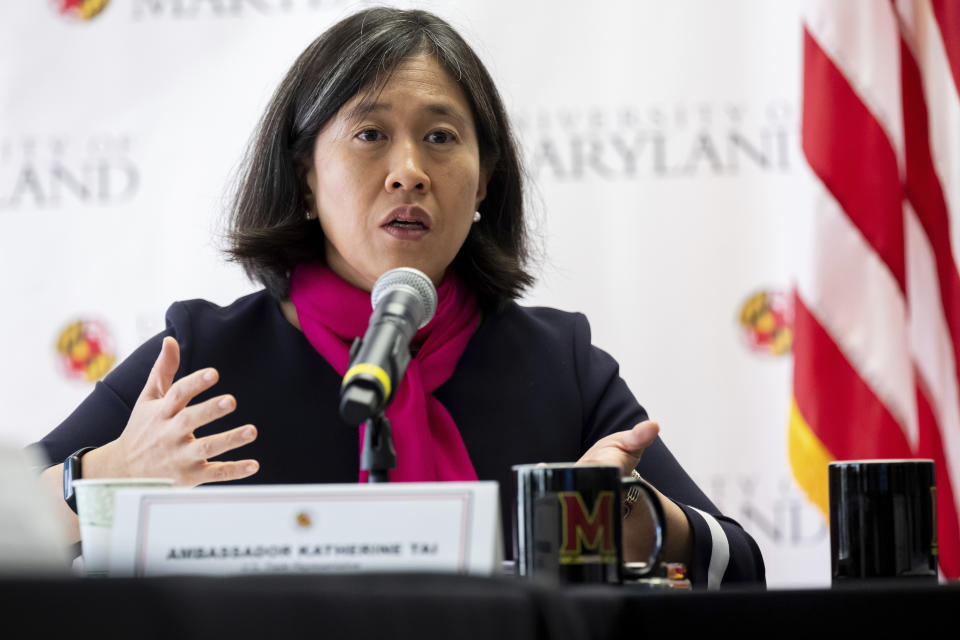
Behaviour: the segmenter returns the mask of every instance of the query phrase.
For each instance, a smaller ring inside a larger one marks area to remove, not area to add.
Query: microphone
[[[409,345],[416,331],[431,320],[437,308],[437,293],[430,279],[422,272],[412,268],[403,267],[389,270],[378,278],[371,293],[373,312],[364,338],[355,340],[350,350],[350,364],[341,384],[339,413],[348,424],[358,424],[383,412],[401,383],[410,359]]]

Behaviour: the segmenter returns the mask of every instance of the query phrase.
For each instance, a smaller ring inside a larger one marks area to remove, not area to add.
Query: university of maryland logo
[[[90,20],[97,16],[105,9],[110,0],[49,0],[55,9],[63,16],[77,20],[85,21]]]
[[[310,529],[313,525],[313,520],[310,513],[307,511],[301,511],[296,514],[295,519],[295,524],[298,529],[306,530]]]
[[[761,291],[750,296],[741,308],[739,315],[739,324],[746,342],[753,351],[778,356],[790,353],[793,339],[791,297],[779,292]]]
[[[589,513],[580,492],[558,492],[561,509],[562,539],[559,557],[560,564],[579,564],[608,563],[617,561],[617,554],[614,537],[615,496],[613,491],[602,491],[598,493],[593,510]]]
[[[97,321],[87,320],[78,320],[69,324],[59,335],[56,342],[56,350],[59,356],[61,367],[67,377],[92,382],[99,380],[111,369],[116,359],[110,335],[105,326]]]

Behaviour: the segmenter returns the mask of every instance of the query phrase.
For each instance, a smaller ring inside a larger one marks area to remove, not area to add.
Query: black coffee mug
[[[576,465],[572,463],[518,465],[513,467],[515,502],[513,514],[513,538],[516,575],[556,583],[599,583],[620,584],[624,577],[622,534],[623,497],[634,488],[638,489],[640,497],[632,509],[649,508],[655,529],[655,545],[646,563],[631,563],[631,578],[640,578],[653,572],[660,562],[666,530],[662,507],[652,488],[638,478],[621,478],[619,467],[604,465]]]
[[[894,579],[909,578],[924,582],[937,582],[936,492],[934,464],[932,460],[910,459],[906,460],[856,460],[831,462],[828,467],[832,580],[834,585],[871,579]]]

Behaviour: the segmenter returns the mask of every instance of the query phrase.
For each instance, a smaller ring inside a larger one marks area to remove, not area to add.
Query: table
[[[25,625],[29,636],[116,638],[445,638],[536,639],[679,637],[731,634],[735,637],[832,636],[842,633],[888,637],[898,632],[934,633],[939,625],[958,628],[956,611],[960,605],[960,583],[928,586],[899,583],[837,589],[775,590],[748,588],[723,591],[647,590],[632,586],[593,586],[551,587],[508,576],[480,577],[440,574],[309,575],[190,576],[130,579],[0,576],[0,609],[6,630]]]

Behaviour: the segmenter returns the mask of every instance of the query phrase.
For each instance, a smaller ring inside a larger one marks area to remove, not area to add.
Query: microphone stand
[[[396,467],[397,457],[393,443],[390,423],[382,411],[365,421],[365,430],[361,461],[361,469],[369,472],[369,483],[384,483],[389,482],[389,470]]]

